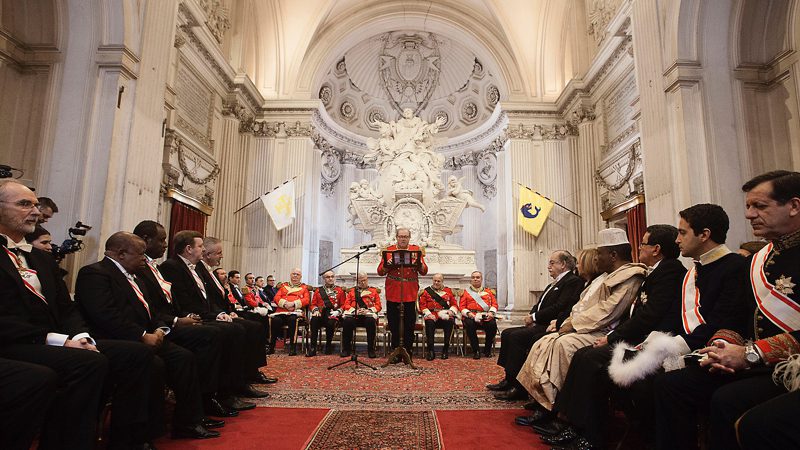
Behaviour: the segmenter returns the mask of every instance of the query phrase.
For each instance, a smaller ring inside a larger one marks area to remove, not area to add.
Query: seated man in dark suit
[[[39,216],[36,195],[16,180],[0,179],[0,320],[0,357],[44,366],[56,373],[60,390],[54,400],[40,438],[40,448],[93,448],[95,439],[97,419],[103,393],[102,389],[108,374],[108,386],[115,386],[109,448],[132,448],[145,445],[146,437],[140,430],[146,425],[150,374],[153,355],[146,345],[139,343],[91,339],[84,321],[71,299],[52,256],[38,249],[32,249],[24,239],[24,235],[33,231]]]
[[[173,300],[182,314],[195,314],[201,317],[204,324],[217,327],[234,342],[223,349],[223,353],[227,352],[234,353],[231,363],[230,381],[236,388],[235,394],[247,397],[267,397],[267,393],[252,388],[247,382],[247,377],[258,370],[259,364],[246,354],[254,344],[247,341],[247,331],[242,324],[234,322],[234,317],[220,308],[214,300],[215,289],[208,289],[201,274],[208,274],[201,260],[204,249],[202,235],[194,231],[185,230],[176,233],[174,237],[175,255],[160,265],[159,269],[166,280],[172,283]],[[252,409],[256,404],[240,401],[236,399],[232,399],[225,406],[238,410]]]
[[[576,263],[574,257],[568,252],[564,250],[559,250],[552,253],[548,261],[548,272],[553,281],[544,290],[537,304],[533,307],[525,318],[524,326],[508,328],[501,333],[501,348],[497,364],[505,369],[505,378],[498,383],[487,385],[488,390],[499,391],[494,397],[503,400],[512,400],[525,399],[529,396],[516,379],[531,348],[538,339],[545,335],[550,322],[566,312],[567,314],[578,299],[583,288],[583,280],[573,272]]]
[[[145,343],[155,354],[155,370],[151,388],[154,395],[150,408],[151,431],[154,438],[163,432],[164,377],[175,394],[176,401],[172,430],[173,438],[187,437],[201,439],[218,437],[220,433],[206,429],[204,425],[221,426],[220,422],[204,418],[196,362],[191,352],[165,338],[170,329],[166,324],[158,320],[150,306],[153,302],[145,284],[136,280],[134,273],[145,267],[145,242],[136,235],[126,232],[116,232],[105,243],[105,257],[98,262],[81,268],[77,276],[75,300],[95,335],[104,338]]]
[[[0,448],[12,450],[28,450],[44,422],[45,415],[56,396],[58,384],[58,374],[45,366],[0,358],[0,425]]]

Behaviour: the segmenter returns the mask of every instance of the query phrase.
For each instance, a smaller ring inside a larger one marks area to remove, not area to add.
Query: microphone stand
[[[354,287],[356,298],[356,313],[358,309],[358,298],[359,293],[358,282],[358,274],[360,270],[360,256],[363,254],[368,252],[373,246],[365,246],[367,247],[351,257],[330,268],[320,273],[321,277],[325,272],[330,271],[353,259],[356,259],[357,268],[356,273],[356,283]],[[327,370],[331,370],[335,368],[351,362],[355,362],[355,368],[358,368],[359,364],[370,368],[373,370],[377,370],[377,368],[369,364],[359,361],[357,353],[355,349],[355,331],[354,329],[350,344],[352,348],[352,353],[350,359],[335,364],[328,367]],[[344,322],[344,317],[342,317],[342,322]],[[366,343],[369,347],[369,342]]]

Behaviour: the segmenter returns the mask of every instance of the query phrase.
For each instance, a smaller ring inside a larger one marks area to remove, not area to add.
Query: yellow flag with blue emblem
[[[271,218],[275,227],[279,231],[285,228],[291,224],[296,216],[295,209],[295,183],[293,179],[266,194],[262,195],[261,199]]]
[[[538,237],[547,218],[555,203],[524,186],[520,186],[519,197],[518,221],[524,230]]]

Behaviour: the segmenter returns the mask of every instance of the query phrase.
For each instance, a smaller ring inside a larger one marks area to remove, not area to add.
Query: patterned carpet
[[[452,357],[447,360],[426,361],[422,359],[414,359],[417,370],[401,364],[380,368],[386,358],[369,359],[364,357],[363,361],[379,367],[375,371],[363,366],[356,368],[352,362],[332,370],[326,370],[329,366],[345,360],[335,355],[308,358],[300,355],[292,357],[279,353],[269,357],[269,364],[261,371],[280,380],[277,384],[265,386],[272,396],[258,402],[259,406],[294,408],[328,408],[340,410],[369,409],[385,411],[457,410],[464,409],[508,409],[518,407],[524,402],[504,402],[495,400],[489,391],[485,390],[485,384],[495,382],[502,377],[502,369],[495,364],[495,358],[484,358],[477,360],[461,357]]]
[[[329,412],[320,424],[305,450],[349,449],[356,447],[362,449],[413,449],[442,450],[442,440],[433,411],[412,411],[396,412],[360,410],[356,411],[345,411],[335,410]]]

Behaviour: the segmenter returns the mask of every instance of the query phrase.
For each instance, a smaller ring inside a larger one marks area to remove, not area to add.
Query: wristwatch
[[[748,343],[745,347],[745,358],[748,364],[751,366],[755,365],[761,362],[762,358],[752,343]]]

